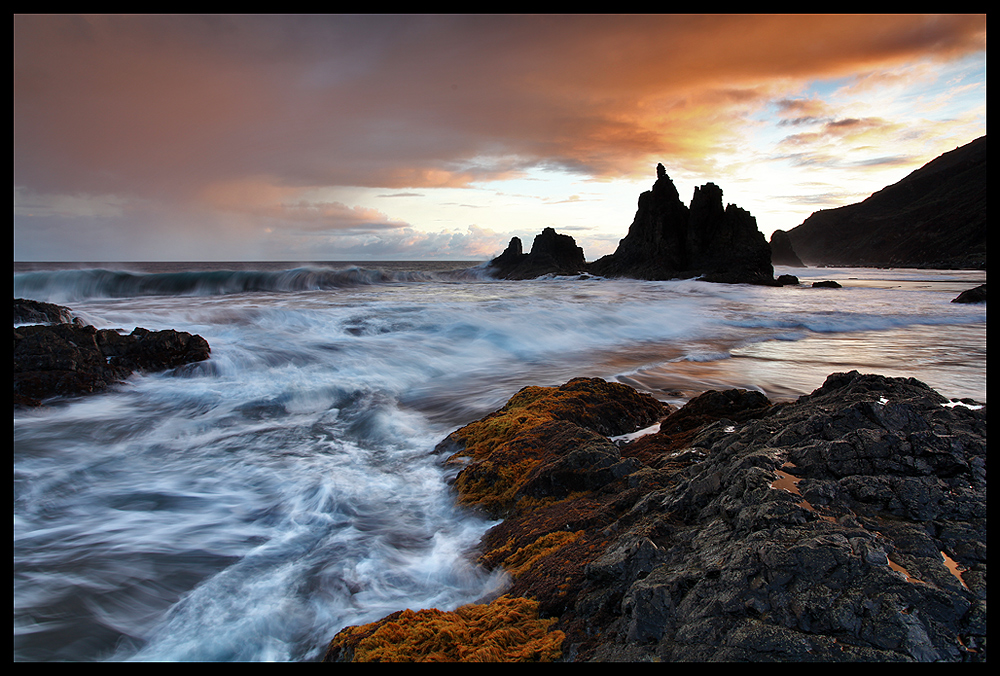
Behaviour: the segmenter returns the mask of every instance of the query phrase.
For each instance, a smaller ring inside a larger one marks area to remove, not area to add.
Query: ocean
[[[986,401],[986,306],[950,303],[962,291],[986,282],[986,271],[842,268],[775,268],[801,278],[802,286],[775,288],[681,280],[658,282],[563,276],[512,282],[490,279],[478,263],[257,263],[15,264],[14,296],[66,305],[97,328],[175,329],[203,335],[212,347],[211,359],[164,373],[139,375],[103,393],[14,412],[14,661],[306,661],[318,659],[337,630],[407,608],[453,608],[503,589],[504,575],[476,568],[471,559],[479,539],[495,522],[457,506],[435,445],[453,430],[498,408],[524,385],[558,385],[580,375],[624,382],[677,406],[707,389],[748,388],[784,402],[815,390],[830,373],[848,370],[918,378],[948,397]],[[811,288],[812,281],[837,280],[841,289]]]

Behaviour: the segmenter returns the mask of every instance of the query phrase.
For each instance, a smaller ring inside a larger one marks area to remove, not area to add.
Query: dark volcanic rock
[[[964,291],[957,297],[950,302],[958,303],[986,303],[986,283],[979,286],[965,291]]]
[[[773,407],[768,414],[739,425],[724,421],[703,427],[691,446],[702,449],[704,459],[678,474],[675,485],[644,497],[632,511],[633,524],[588,570],[595,587],[578,598],[578,606],[591,593],[620,598],[620,613],[599,641],[580,640],[584,655],[597,659],[655,657],[666,660],[855,660],[944,661],[985,660],[986,484],[986,411],[954,406],[921,382],[852,373],[831,375],[823,387],[793,403]],[[609,573],[631,568],[618,551],[645,541],[649,539],[639,572],[623,578]],[[957,561],[962,573],[949,571],[948,560]]]
[[[708,392],[673,412],[622,386],[580,378],[560,388],[524,388],[501,410],[455,432],[438,449],[469,461],[455,485],[463,503],[486,505],[464,497],[492,492],[491,513],[505,516],[481,541],[480,564],[507,569],[513,582],[501,599],[525,599],[537,604],[539,617],[557,620],[548,636],[566,661],[986,661],[986,408],[950,402],[918,380],[849,373],[832,374],[819,389],[790,403],[772,404],[761,393],[743,390]],[[617,448],[605,438],[662,417],[660,431]],[[394,629],[393,642],[426,630],[401,621]],[[377,623],[338,634],[341,643],[370,635]]]
[[[98,329],[75,320],[73,324],[64,321],[73,317],[69,309],[44,303],[46,316],[64,319],[62,323],[16,326],[14,330],[14,406],[34,406],[51,397],[80,395],[99,391],[123,380],[136,371],[160,371],[207,359],[210,355],[209,344],[200,336],[174,330],[154,331],[138,328],[127,335],[111,329]],[[15,319],[18,315],[19,301],[15,299]]]
[[[586,270],[587,266],[582,248],[578,247],[571,236],[560,234],[551,228],[545,228],[533,241],[531,251],[527,254],[522,253],[522,245],[519,237],[513,237],[505,251],[490,262],[489,269],[494,276],[505,279],[533,279],[547,274],[568,275],[578,274]]]
[[[987,171],[986,136],[935,159],[898,182],[875,193],[860,203],[814,213],[800,225],[789,231],[788,235],[799,257],[810,265],[847,265],[852,266],[986,269],[986,233]]]
[[[479,508],[495,516],[512,515],[523,497],[562,496],[583,486],[609,482],[606,471],[621,476],[620,451],[607,437],[629,433],[652,424],[667,414],[669,408],[649,395],[640,393],[628,386],[595,378],[576,378],[557,388],[524,387],[499,411],[455,431],[438,445],[437,452],[451,456],[450,462],[463,464],[468,457],[474,461],[457,475],[455,483],[461,503]]]
[[[806,267],[795,253],[787,232],[779,229],[773,232],[770,240],[771,252],[771,261],[773,265],[781,265],[795,267]]]
[[[624,276],[645,279],[667,279],[680,275],[679,271],[688,270],[686,251],[687,229],[689,210],[681,201],[675,186],[666,174],[661,164],[657,166],[658,177],[650,191],[644,192],[639,196],[637,212],[626,236],[621,240],[615,253],[595,261],[590,268],[596,273],[607,276]]]
[[[677,190],[662,166],[658,164],[656,181],[651,190],[640,194],[636,215],[626,237],[621,240],[615,253],[593,262],[589,268],[594,274],[611,277],[625,277],[654,280],[691,277],[701,277],[707,281],[735,283],[774,284],[770,247],[750,213],[731,204],[723,208],[721,189],[712,182],[695,189],[690,208],[681,203]]]
[[[72,312],[68,308],[54,304],[26,299],[14,299],[14,324],[55,323],[83,323],[80,319],[73,316]]]
[[[813,282],[811,286],[815,288],[842,288],[842,285],[835,281],[831,280],[826,280],[822,281]]]

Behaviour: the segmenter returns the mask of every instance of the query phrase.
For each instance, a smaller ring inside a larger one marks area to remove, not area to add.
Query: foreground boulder
[[[121,382],[134,372],[152,372],[161,371],[210,358],[210,348],[206,340],[200,336],[173,330],[151,331],[138,327],[126,335],[114,329],[97,329],[74,318],[68,308],[46,304],[40,308],[15,299],[15,324],[22,317],[47,318],[55,323],[14,326],[14,406],[36,406],[46,399],[58,396],[74,396],[101,391],[113,384]],[[31,314],[37,311],[44,315]]]
[[[850,373],[831,374],[822,387],[792,403],[774,404],[754,391],[707,392],[676,411],[623,385],[579,378],[559,388],[524,388],[501,410],[454,432],[437,449],[463,466],[454,483],[460,501],[505,518],[482,539],[479,563],[505,569],[513,580],[500,601],[529,600],[539,619],[555,620],[542,636],[547,652],[518,652],[516,659],[558,659],[566,661],[986,661],[986,408],[971,402],[950,402],[920,381]],[[382,624],[344,629],[332,643],[328,659],[364,659],[359,640],[374,635]],[[427,625],[394,616],[391,642],[408,645]],[[658,422],[658,430],[627,442],[617,436]],[[403,651],[385,659],[421,659],[424,653]],[[471,641],[466,634],[454,634],[458,643]]]

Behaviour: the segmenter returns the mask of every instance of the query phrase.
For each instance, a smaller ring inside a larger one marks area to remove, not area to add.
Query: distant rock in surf
[[[138,371],[147,372],[161,371],[210,358],[209,343],[201,336],[173,330],[153,331],[138,327],[126,335],[114,329],[97,329],[73,317],[71,309],[60,306],[15,298],[14,305],[15,324],[25,321],[41,321],[46,323],[14,326],[14,406],[36,406],[46,399],[59,396],[74,396],[101,391]]]
[[[512,238],[507,248],[502,254],[491,261],[487,269],[495,277],[514,280],[533,279],[547,274],[566,275],[578,274],[586,271],[587,267],[583,251],[571,236],[557,233],[553,228],[546,228],[534,238],[531,250],[527,255],[523,253],[521,240],[517,237]]]
[[[954,303],[986,303],[986,284],[983,284],[977,287],[963,291],[960,295],[951,301]]]
[[[689,208],[682,203],[676,188],[661,163],[657,168],[657,178],[651,190],[640,195],[636,214],[627,234],[614,253],[599,259],[590,265],[590,271],[600,276],[658,280],[699,277],[706,281],[775,285],[770,246],[757,226],[756,220],[749,212],[732,204],[723,207],[721,188],[711,182],[696,188]]]

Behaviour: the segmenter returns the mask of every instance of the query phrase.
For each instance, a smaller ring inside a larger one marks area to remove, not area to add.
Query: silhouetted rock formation
[[[674,185],[662,165],[657,165],[657,179],[651,190],[640,195],[634,221],[615,252],[592,263],[590,271],[601,276],[658,280],[678,278],[701,277],[707,281],[737,283],[774,284],[770,247],[750,213],[731,204],[723,209],[722,190],[712,182],[695,189],[690,208],[683,204]]]
[[[494,276],[505,279],[532,279],[546,274],[569,275],[577,274],[585,271],[587,267],[583,251],[571,236],[559,234],[552,228],[545,228],[533,241],[531,251],[527,254],[523,254],[521,240],[517,237],[513,237],[505,251],[490,262],[489,269]]]
[[[798,256],[810,265],[846,265],[851,266],[986,269],[987,152],[985,135],[973,142],[942,155],[898,182],[879,191],[860,203],[814,213],[800,225],[787,232]]]
[[[502,596],[450,612],[396,613],[376,623],[343,629],[331,642],[327,660],[378,660],[485,659],[589,661],[986,661],[987,581],[986,408],[969,401],[951,402],[918,380],[852,373],[832,373],[820,389],[793,402],[776,405],[756,391],[705,392],[678,410],[621,384],[579,377],[560,387],[524,387],[501,409],[450,434],[436,449],[462,468],[453,484],[460,502],[504,519],[484,535],[477,552],[481,566],[505,569],[512,581]],[[659,431],[622,444],[608,438],[660,421]],[[490,617],[489,635],[504,635],[504,648],[484,646],[482,617]]]
[[[770,240],[771,252],[771,261],[773,265],[780,265],[796,267],[806,267],[796,254],[787,233],[783,230],[778,229],[773,232]]]
[[[151,331],[138,327],[126,336],[114,329],[97,329],[73,317],[69,308],[15,298],[14,307],[15,323],[27,319],[53,323],[14,326],[14,406],[37,406],[45,399],[58,396],[73,396],[100,391],[138,371],[156,372],[207,359],[210,354],[209,344],[200,336],[173,330]]]

